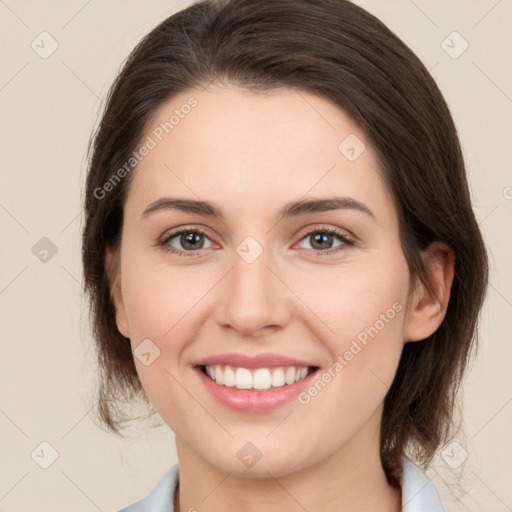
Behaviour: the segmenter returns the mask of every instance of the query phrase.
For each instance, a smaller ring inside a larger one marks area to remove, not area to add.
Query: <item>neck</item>
[[[233,471],[225,471],[209,463],[182,441],[176,438],[180,471],[179,496],[176,495],[175,512],[194,510],[205,512],[229,510],[284,512],[301,510],[329,512],[367,512],[378,510],[382,512],[401,512],[401,489],[395,489],[388,484],[380,461],[378,427],[373,433],[370,445],[367,436],[357,433],[367,444],[362,444],[355,438],[320,462],[275,478],[271,473],[267,472],[268,477],[252,478],[238,475]]]

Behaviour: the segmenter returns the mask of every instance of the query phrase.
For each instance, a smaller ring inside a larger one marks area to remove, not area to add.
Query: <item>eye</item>
[[[321,226],[323,227],[308,231],[301,239],[299,243],[305,241],[309,241],[312,250],[316,250],[320,254],[331,254],[344,249],[345,247],[354,245],[354,241],[347,237],[345,233],[335,228],[327,226]],[[336,238],[342,242],[333,248],[333,243]]]
[[[184,256],[195,256],[199,250],[210,247],[212,246],[205,247],[204,239],[209,239],[204,231],[203,231],[197,227],[187,227],[165,234],[163,238],[158,243],[163,249],[171,253],[175,253]],[[175,245],[180,245],[181,247],[175,247]]]
[[[201,250],[213,247],[213,244],[205,232],[197,226],[178,229],[166,234],[158,241],[158,245],[167,252],[176,254],[180,256],[197,256]],[[352,239],[348,238],[344,231],[328,226],[322,226],[308,231],[302,235],[298,243],[299,244],[305,241],[309,241],[311,250],[317,251],[317,255],[331,255],[356,244]],[[336,238],[341,242],[333,247]],[[205,238],[210,244],[205,246]]]

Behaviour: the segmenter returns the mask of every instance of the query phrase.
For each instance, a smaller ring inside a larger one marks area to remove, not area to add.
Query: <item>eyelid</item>
[[[328,232],[347,239],[352,242],[356,242],[358,238],[353,235],[348,230],[334,226],[326,224],[320,224],[314,225],[307,226],[300,230],[297,236],[300,242],[304,237],[316,232]]]
[[[211,237],[207,229],[199,225],[191,224],[193,225],[186,225],[180,226],[167,230],[159,237],[158,241],[164,242],[169,239],[185,231],[196,232],[200,233],[210,238]]]
[[[296,236],[297,238],[297,242],[302,240],[306,236],[314,232],[321,231],[326,231],[342,235],[354,242],[358,240],[352,233],[345,229],[324,224],[316,225],[312,224],[302,228]],[[159,239],[161,241],[169,240],[169,237],[179,234],[183,231],[196,231],[210,238],[212,238],[207,229],[199,225],[191,224],[193,225],[186,225],[173,228],[164,232]]]

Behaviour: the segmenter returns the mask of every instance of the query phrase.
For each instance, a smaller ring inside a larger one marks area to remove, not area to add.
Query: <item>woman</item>
[[[153,407],[174,432],[179,464],[170,468],[148,496],[122,510],[246,510],[443,511],[438,494],[423,472],[439,447],[450,439],[454,401],[475,338],[479,311],[484,300],[488,273],[486,252],[471,205],[463,159],[453,121],[439,89],[418,58],[375,17],[346,0],[225,0],[198,2],[166,19],[136,46],[114,84],[92,145],[85,197],[86,223],[83,236],[83,264],[102,372],[99,415],[108,427],[117,433],[124,419],[117,400],[140,397]]]

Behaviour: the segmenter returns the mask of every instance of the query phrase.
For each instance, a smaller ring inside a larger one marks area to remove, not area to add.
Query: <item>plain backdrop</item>
[[[92,419],[96,376],[95,357],[81,287],[82,278],[80,240],[83,223],[81,196],[85,177],[87,144],[108,89],[127,55],[141,38],[164,19],[191,2],[167,0],[127,1],[120,2],[93,0],[51,1],[0,0],[0,70],[1,154],[0,219],[2,237],[0,271],[1,356],[0,365],[0,511],[62,511],[87,512],[116,510],[146,495],[169,467],[177,462],[173,435],[169,428],[134,427],[129,438],[123,440],[100,429]],[[446,511],[512,511],[512,371],[512,348],[509,321],[512,316],[511,228],[512,212],[512,71],[512,0],[369,0],[356,2],[379,17],[416,52],[434,76],[448,102],[458,128],[468,168],[474,210],[487,243],[491,262],[491,282],[480,326],[481,344],[462,388],[463,429],[453,445],[440,452],[427,472],[439,491]]]

